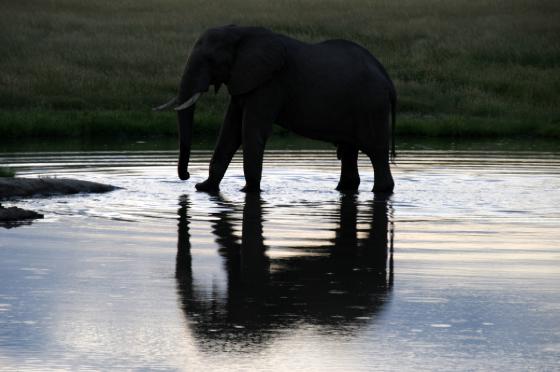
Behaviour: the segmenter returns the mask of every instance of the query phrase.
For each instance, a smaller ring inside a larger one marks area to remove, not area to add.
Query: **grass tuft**
[[[14,177],[16,173],[13,169],[6,167],[0,167],[0,177],[10,177],[10,178]]]

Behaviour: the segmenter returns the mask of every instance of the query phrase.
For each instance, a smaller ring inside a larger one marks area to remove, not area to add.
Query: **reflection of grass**
[[[101,150],[108,151],[178,151],[178,139],[173,136],[165,136],[137,139],[123,136],[116,137],[59,138],[55,141],[46,141],[41,138],[22,139],[17,141],[0,143],[0,152],[51,152],[80,151],[97,151]],[[267,142],[266,147],[267,151],[272,150],[297,149],[324,149],[336,151],[335,147],[331,144],[326,142],[313,140],[281,131],[276,131]],[[192,147],[193,151],[203,150],[207,151],[215,149],[216,136],[211,135],[207,136],[201,135],[193,141]]]
[[[128,137],[115,137],[59,138],[55,141],[46,141],[40,138],[0,142],[0,152],[42,152],[95,151],[136,151],[140,152],[151,151],[178,151],[177,137],[162,136],[139,140]],[[434,137],[421,137],[412,136],[398,139],[398,151],[407,150],[456,150],[467,151],[471,150],[484,151],[517,151],[521,150],[530,151],[560,152],[560,141],[543,137],[537,138],[513,137],[500,138],[490,137],[466,139],[462,138]],[[300,149],[321,150],[331,151],[334,158],[337,149],[331,144],[325,142],[311,140],[297,135],[281,132],[273,134],[267,142],[265,156],[272,150]],[[213,150],[216,140],[215,136],[199,136],[193,143],[193,151],[203,150],[208,151]]]
[[[307,41],[316,41],[332,38],[352,39],[366,46],[386,65],[398,88],[400,105],[399,133],[447,136],[488,136],[530,134],[560,138],[560,22],[560,5],[556,0],[467,1],[405,0],[396,2],[368,0],[311,0],[307,1],[283,0],[265,2],[258,0],[231,0],[223,3],[182,0],[118,2],[61,0],[56,2],[37,2],[30,13],[27,1],[5,1],[0,14],[0,117],[0,138],[34,135],[67,136],[137,134],[141,136],[156,134],[167,135],[176,132],[172,114],[154,115],[148,112],[149,107],[166,101],[175,91],[189,47],[200,32],[211,26],[229,23],[262,25]],[[228,95],[222,92],[216,96],[208,94],[201,101],[197,115],[199,127],[218,124]]]
[[[13,169],[5,167],[0,167],[0,177],[14,177],[16,173],[15,172]]]

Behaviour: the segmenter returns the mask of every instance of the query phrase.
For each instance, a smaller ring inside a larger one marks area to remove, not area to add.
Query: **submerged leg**
[[[264,149],[267,141],[272,132],[272,126],[276,118],[281,102],[279,95],[280,90],[273,84],[263,86],[253,94],[248,96],[245,101],[243,112],[242,125],[243,165],[245,179],[246,183],[241,191],[248,192],[259,192],[262,174]]]
[[[374,186],[372,191],[378,193],[391,193],[394,188],[394,181],[390,170],[389,153],[390,134],[389,119],[389,109],[374,114],[371,119],[369,133],[369,139],[364,147],[366,153],[370,158],[374,172]]]
[[[389,148],[388,143],[386,146],[382,146],[376,147],[372,153],[368,154],[372,163],[374,171],[374,186],[372,191],[378,193],[392,193],[394,186],[394,181],[391,173],[389,161]]]
[[[395,183],[393,180],[393,176],[391,173],[391,169],[389,166],[389,148],[379,149],[381,150],[376,151],[372,158],[370,155],[371,162],[373,166],[374,179],[373,188],[372,192],[388,193],[392,193],[395,187]]]
[[[339,144],[337,150],[337,156],[340,161],[341,159],[341,169],[340,180],[335,190],[346,192],[353,192],[357,191],[360,183],[360,179],[358,169],[358,149],[356,146],[348,144]]]
[[[248,192],[259,192],[262,174],[262,170],[264,151],[267,140],[272,131],[272,122],[255,115],[249,110],[245,112],[243,119],[242,137],[243,149],[243,167],[246,184],[241,191]]]

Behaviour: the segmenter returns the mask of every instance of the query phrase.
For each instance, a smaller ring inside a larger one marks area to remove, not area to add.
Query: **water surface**
[[[372,196],[372,172],[365,157],[360,158],[362,181],[358,195],[344,195],[334,191],[340,169],[334,150],[267,151],[261,195],[246,195],[238,191],[244,185],[240,157],[235,158],[223,182],[219,195],[194,192],[194,183],[205,179],[210,151],[194,152],[189,182],[176,179],[174,151],[136,151],[12,152],[0,154],[0,164],[14,166],[21,176],[74,177],[124,187],[105,195],[84,195],[22,200],[17,205],[45,213],[45,219],[21,227],[0,229],[0,369],[29,370],[72,369],[255,370],[365,370],[457,369],[556,370],[560,354],[560,152],[403,150],[394,171],[397,189],[390,199]]]

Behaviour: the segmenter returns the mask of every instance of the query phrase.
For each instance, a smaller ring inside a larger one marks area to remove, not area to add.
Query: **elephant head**
[[[222,84],[227,85],[229,93],[233,96],[248,93],[271,78],[275,72],[282,68],[285,62],[285,48],[278,36],[266,29],[253,27],[238,27],[232,25],[208,30],[196,41],[188,58],[180,83],[178,95],[165,104],[153,109],[158,111],[174,107],[178,114],[180,151],[178,169],[179,178],[185,180],[189,178],[188,167],[192,137],[192,129],[195,103],[203,93],[207,91],[212,84],[217,92]]]

